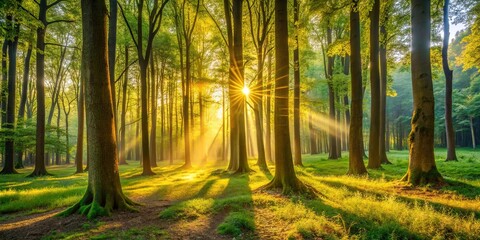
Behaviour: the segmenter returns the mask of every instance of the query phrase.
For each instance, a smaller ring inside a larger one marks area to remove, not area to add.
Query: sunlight
[[[243,90],[242,88],[242,93],[246,96],[248,96],[250,93],[250,89],[246,86],[244,86]]]

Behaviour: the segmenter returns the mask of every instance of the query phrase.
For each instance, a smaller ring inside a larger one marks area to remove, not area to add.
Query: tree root
[[[100,197],[94,197],[93,193],[88,189],[82,199],[77,203],[69,208],[58,214],[58,216],[63,216],[65,217],[77,213],[87,216],[88,219],[93,219],[97,217],[104,216],[110,216],[113,210],[124,210],[138,212],[138,208],[137,210],[134,206],[141,205],[134,202],[127,197],[122,194],[124,193],[118,193],[116,190],[115,193],[106,194]],[[103,198],[104,199],[103,203],[98,200]]]

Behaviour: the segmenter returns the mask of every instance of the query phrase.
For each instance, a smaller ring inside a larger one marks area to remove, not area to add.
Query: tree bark
[[[12,16],[7,16],[7,21],[12,21],[9,24],[15,25],[9,30],[13,31],[10,33],[14,34],[13,39],[7,40],[8,50],[8,74],[6,114],[6,121],[2,123],[2,128],[9,129],[5,138],[5,155],[4,166],[0,174],[13,174],[17,173],[14,167],[14,158],[15,154],[14,147],[15,116],[15,112],[16,78],[16,58],[18,42],[18,35],[20,26]]]
[[[238,166],[234,173],[244,173],[250,171],[247,158],[246,132],[245,125],[246,97],[242,92],[244,84],[244,70],[243,47],[243,22],[242,20],[243,0],[233,0],[232,8],[233,26],[233,38],[234,66],[233,70],[235,78],[233,80],[233,84],[235,85],[234,92],[235,99],[230,99],[233,108],[235,112],[235,119],[237,123],[238,133]]]
[[[18,121],[22,122],[22,125],[25,126],[24,120],[26,103],[27,101],[28,90],[29,80],[30,62],[32,50],[32,43],[28,43],[28,48],[27,53],[25,58],[22,85],[20,104],[19,108],[18,117],[17,116]],[[22,160],[24,152],[21,150],[17,152],[17,158],[15,168],[19,169],[24,168],[23,162]]]
[[[275,139],[275,176],[263,189],[278,188],[282,189],[283,194],[295,193],[308,191],[307,186],[302,183],[296,176],[293,164],[289,133],[289,103],[288,99],[289,69],[288,29],[288,20],[287,1],[275,0],[275,54],[276,58],[275,71],[276,86],[275,91],[275,110],[274,117]]]
[[[387,157],[386,152],[386,124],[387,126],[386,117],[386,103],[387,81],[387,57],[386,42],[385,40],[380,44],[379,57],[380,55],[380,92],[379,125],[379,155],[381,164],[391,164]],[[385,39],[387,34],[385,26],[387,19],[383,19],[385,20],[380,28],[380,32],[384,39]]]
[[[328,80],[328,86],[329,108],[329,114],[330,128],[328,133],[329,135],[329,159],[339,159],[337,148],[337,142],[336,129],[337,125],[335,115],[335,94],[332,81],[333,74],[334,56],[329,56],[327,61],[326,72],[326,76]],[[328,45],[332,44],[332,30],[330,26],[327,29],[327,43]]]
[[[453,126],[452,111],[452,93],[453,71],[449,68],[448,57],[449,31],[449,0],[445,0],[443,10],[443,30],[444,34],[442,50],[442,65],[445,76],[445,121],[447,149],[447,154],[446,161],[457,161],[457,158],[455,148],[455,131]]]
[[[371,92],[370,127],[368,161],[368,168],[375,169],[381,168],[381,163],[379,146],[380,134],[380,114],[379,110],[380,106],[380,86],[379,63],[379,22],[380,0],[374,0],[374,4],[372,9],[370,12],[370,82]]]
[[[85,215],[90,219],[104,215],[110,215],[114,209],[132,209],[133,202],[126,197],[122,191],[119,174],[113,111],[112,90],[109,78],[106,29],[107,13],[105,2],[96,0],[82,0],[83,45],[86,68],[86,96],[88,144],[88,157],[90,160],[90,168],[88,178],[88,185],[87,190],[81,200],[70,208],[63,212],[63,216],[78,212]]]
[[[45,57],[44,53],[45,49],[45,35],[47,24],[46,16],[47,6],[47,0],[39,0],[39,20],[42,24],[37,28],[36,59],[36,80],[37,102],[37,113],[36,136],[35,166],[35,167],[30,177],[48,175],[45,166],[45,102],[44,79],[45,71],[44,73],[45,63],[44,59]]]
[[[294,34],[295,47],[293,52],[294,70],[294,117],[293,115],[294,121],[294,140],[293,138],[294,144],[294,164],[297,166],[303,166],[301,155],[300,130],[300,70],[299,47],[299,41],[298,37],[299,33],[299,4],[298,0],[294,0],[293,4],[294,10],[294,16],[295,36]]]
[[[120,141],[120,150],[119,165],[123,165],[127,164],[126,160],[127,156],[126,149],[126,137],[125,139],[126,131],[126,122],[127,100],[128,96],[127,94],[127,90],[129,74],[129,57],[128,53],[129,49],[128,45],[125,45],[125,64],[124,81],[122,87],[122,95],[121,116],[121,126],[119,131],[121,136]]]
[[[151,121],[150,144],[150,163],[152,167],[157,167],[157,151],[156,147],[157,143],[156,141],[157,123],[156,125],[157,119],[157,88],[155,68],[155,64],[153,54],[154,56],[153,51],[150,57],[150,74],[151,72],[150,79],[151,80],[150,87],[151,95],[150,99],[151,111]]]
[[[411,123],[411,131],[409,135],[409,151],[410,149],[408,171],[402,180],[406,181],[412,185],[443,184],[444,180],[436,167],[434,155],[434,100],[430,56],[430,36],[431,32],[430,13],[430,0],[411,0],[412,45],[411,58],[412,89],[413,93],[413,113]]]
[[[351,69],[351,120],[349,130],[349,169],[347,174],[356,175],[368,174],[363,161],[363,128],[362,124],[363,118],[363,103],[362,80],[361,57],[360,23],[359,8],[359,0],[352,0],[352,8],[350,11],[350,37],[351,59],[350,63]]]

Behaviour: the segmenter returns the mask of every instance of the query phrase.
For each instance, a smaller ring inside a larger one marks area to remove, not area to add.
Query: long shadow
[[[358,192],[365,193],[374,196],[379,199],[383,199],[385,194],[393,196],[403,202],[410,206],[414,206],[416,204],[420,204],[420,206],[424,206],[428,204],[430,206],[437,212],[442,213],[442,209],[449,209],[453,211],[463,217],[469,217],[473,214],[476,219],[480,219],[480,212],[474,211],[467,209],[462,208],[448,205],[432,201],[425,199],[415,198],[406,196],[402,196],[394,193],[386,192],[381,193],[369,190],[364,189],[349,185],[334,181],[325,180],[321,180],[321,182],[331,187],[336,188],[344,187],[353,192]]]
[[[395,221],[379,224],[378,221],[365,218],[354,213],[345,211],[341,209],[333,207],[324,203],[325,202],[319,199],[307,200],[304,202],[304,206],[310,209],[318,215],[322,215],[327,217],[330,219],[337,219],[337,223],[342,224],[346,232],[349,236],[356,235],[366,235],[360,237],[363,239],[391,239],[393,232],[397,238],[395,239],[423,239],[424,237],[416,233],[410,231]]]
[[[443,190],[447,190],[455,193],[456,194],[472,200],[480,196],[480,187],[478,186],[474,186],[467,183],[455,180],[447,179],[446,180],[449,185],[444,187]]]
[[[223,191],[214,201],[214,206],[217,212],[215,216],[211,220],[209,226],[209,230],[218,229],[219,224],[226,224],[235,225],[235,220],[231,221],[228,220],[234,218],[235,215],[241,214],[244,222],[250,222],[252,229],[245,229],[241,226],[235,226],[243,233],[242,238],[247,239],[256,238],[255,225],[253,206],[252,191],[249,185],[250,178],[248,174],[234,174],[234,175],[223,173],[222,177],[228,178],[228,183]]]

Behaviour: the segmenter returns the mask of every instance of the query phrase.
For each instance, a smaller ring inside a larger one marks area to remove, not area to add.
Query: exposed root
[[[447,185],[447,184],[442,176],[434,166],[430,171],[426,172],[420,171],[422,170],[411,170],[410,168],[401,180],[410,184],[413,186],[426,186],[441,187]]]
[[[319,195],[323,195],[314,188],[309,185],[302,182],[296,177],[292,180],[284,181],[280,178],[274,177],[269,183],[257,189],[257,191],[261,192],[272,191],[270,190],[277,191],[281,190],[281,194],[289,196],[290,195],[302,195],[308,198],[315,198]]]
[[[87,216],[88,219],[93,219],[97,217],[104,216],[110,216],[113,210],[117,210],[138,211],[134,206],[139,204],[134,202],[124,195],[115,191],[113,191],[117,193],[108,194],[98,197],[94,197],[92,192],[88,188],[87,191],[81,200],[73,206],[58,214],[58,216],[68,216],[77,213]],[[98,200],[103,198],[103,203]]]

